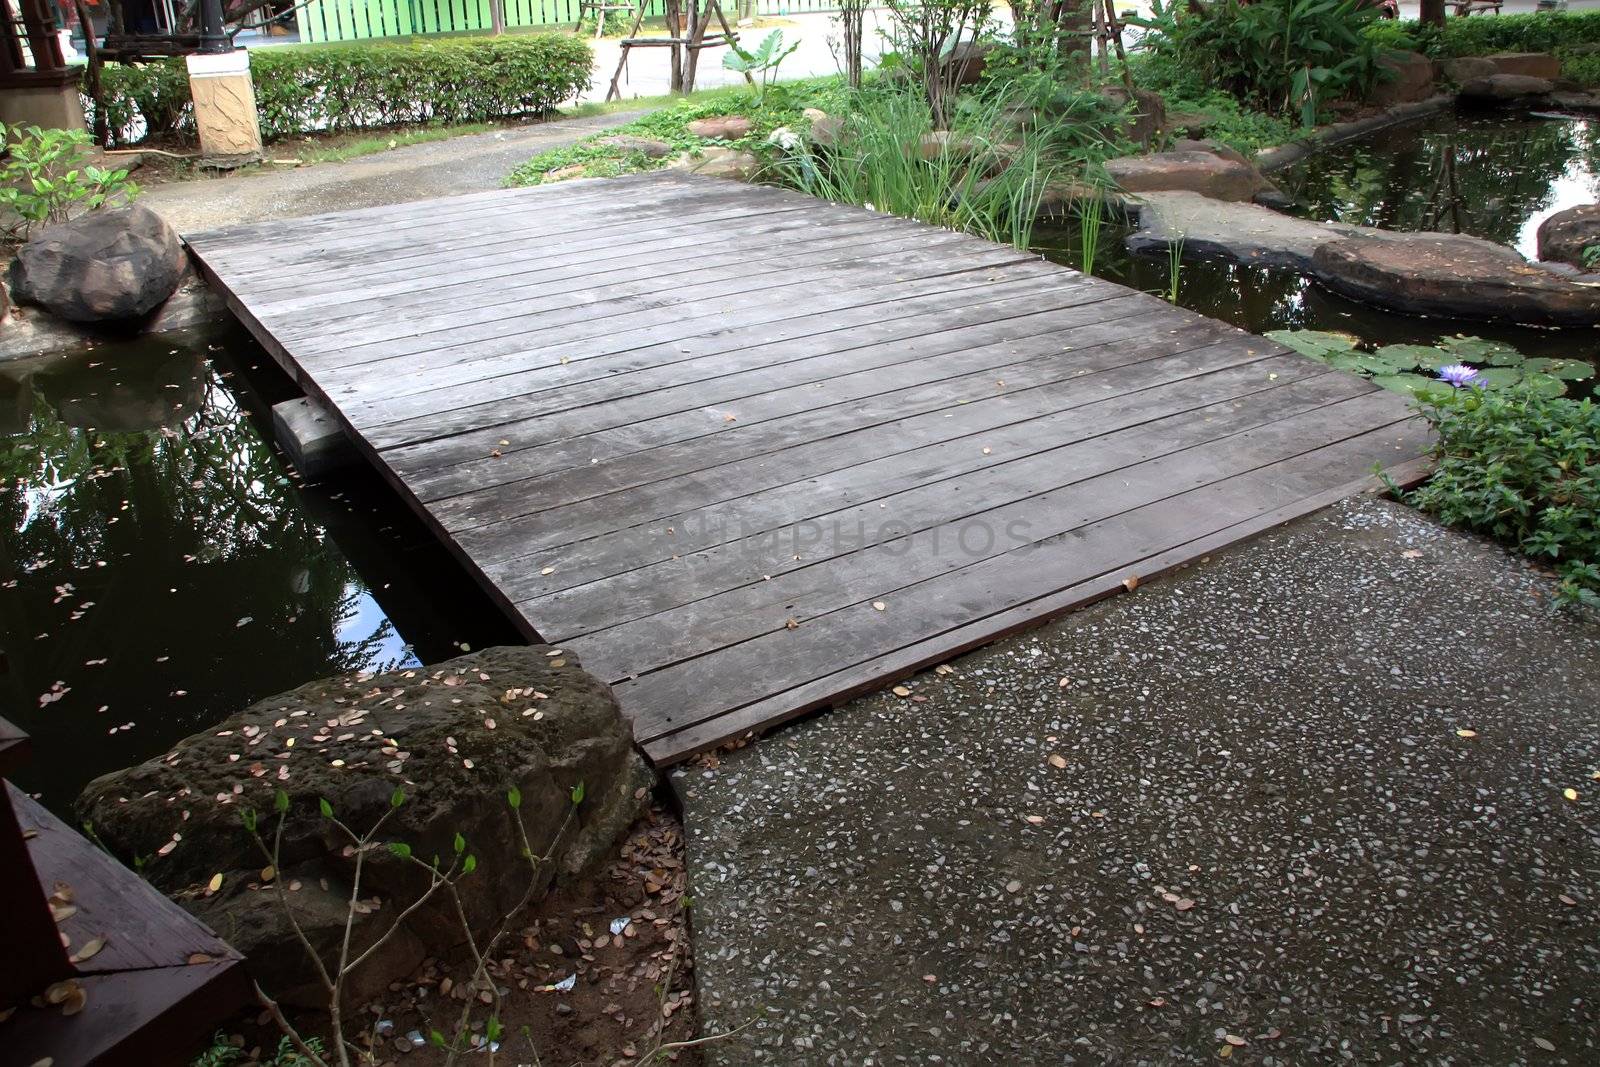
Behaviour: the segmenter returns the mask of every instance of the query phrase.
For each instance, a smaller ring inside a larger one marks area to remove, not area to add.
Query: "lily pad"
[[[1398,374],[1379,375],[1372,378],[1374,384],[1391,391],[1414,396],[1418,396],[1448,392],[1452,387],[1436,379],[1413,373],[1400,373]]]
[[[1521,367],[1489,367],[1478,372],[1475,383],[1490,389],[1502,389],[1518,384],[1523,380],[1524,375]]]
[[[1566,391],[1566,383],[1560,379],[1544,373],[1526,373],[1521,383],[1522,387],[1533,391],[1538,395],[1546,397],[1556,397],[1564,395]]]
[[[1448,354],[1451,361],[1464,362],[1475,366],[1512,367],[1522,364],[1526,358],[1511,345],[1473,336],[1458,336],[1440,339],[1438,347]]]
[[[1380,362],[1387,370],[1375,370],[1374,373],[1398,373],[1419,367],[1431,369],[1456,361],[1454,357],[1438,347],[1414,344],[1395,344],[1382,346],[1367,358]]]
[[[1595,376],[1595,368],[1592,364],[1579,360],[1548,358],[1533,358],[1527,360],[1522,367],[1523,371],[1528,374],[1538,373],[1569,381],[1585,380]]]
[[[1265,336],[1299,353],[1324,362],[1337,355],[1345,355],[1355,349],[1360,340],[1349,335],[1326,331],[1294,330],[1269,331]]]

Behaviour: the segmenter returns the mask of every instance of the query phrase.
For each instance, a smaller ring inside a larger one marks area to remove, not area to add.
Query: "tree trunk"
[[[504,34],[505,28],[504,0],[489,0],[492,34],[496,36]]]
[[[1445,0],[1421,0],[1420,7],[1420,21],[1425,24],[1443,27],[1445,20],[1446,9]]]

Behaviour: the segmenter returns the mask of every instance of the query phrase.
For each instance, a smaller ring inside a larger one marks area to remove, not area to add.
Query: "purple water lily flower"
[[[1456,388],[1478,384],[1478,371],[1469,365],[1458,363],[1440,367],[1437,372],[1438,378]]]

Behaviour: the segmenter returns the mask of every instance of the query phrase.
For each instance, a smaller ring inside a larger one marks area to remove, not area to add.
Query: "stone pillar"
[[[260,161],[263,157],[261,134],[247,50],[241,50],[212,54],[191,54],[186,58],[204,165],[228,169]]]
[[[41,77],[31,78],[28,84],[0,88],[0,121],[10,126],[36,125],[45,128],[85,130],[86,125],[78,87],[77,71],[71,71],[59,79]]]

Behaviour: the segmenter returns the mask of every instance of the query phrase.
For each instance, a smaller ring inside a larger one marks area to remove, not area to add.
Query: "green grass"
[[[296,154],[303,163],[341,162],[410,145],[442,141],[465,135],[485,133],[502,127],[489,123],[469,123],[457,125],[395,130],[342,143],[308,148]]]
[[[665,105],[621,126],[602,131],[576,145],[538,154],[512,172],[507,184],[524,186],[544,184],[552,173],[579,166],[583,169],[560,177],[607,177],[665,167],[680,153],[698,151],[711,146],[759,150],[776,128],[804,124],[803,111],[806,107],[837,108],[844,97],[841,79],[836,77],[781,83],[771,88],[764,101],[758,102],[747,88],[739,86],[706,90],[687,96],[638,99],[573,111],[575,117],[650,106],[657,101]],[[697,119],[723,115],[744,115],[752,121],[752,134],[735,142],[709,141],[690,134],[686,126]],[[599,142],[616,135],[631,135],[667,143],[675,152],[659,160]]]

